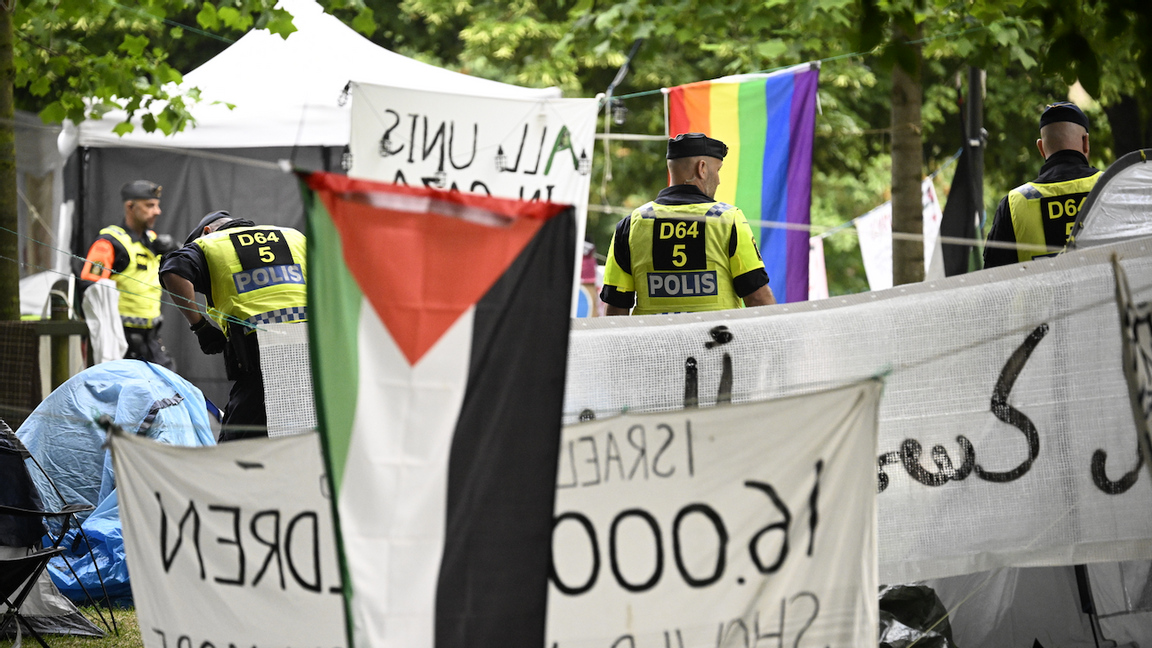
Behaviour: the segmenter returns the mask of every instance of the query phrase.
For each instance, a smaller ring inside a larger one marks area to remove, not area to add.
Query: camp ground
[[[224,204],[307,234],[308,321],[251,326],[260,346],[269,437],[216,443],[228,382],[218,356],[204,356],[181,325],[164,329],[181,372],[126,358],[89,364],[74,332],[9,334],[14,363],[41,371],[16,382],[34,405],[0,430],[0,634],[15,644],[117,634],[116,615],[135,614],[146,648],[229,646],[651,648],[802,646],[1152,646],[1152,174],[1147,149],[1118,157],[1080,206],[1068,249],[1025,263],[955,275],[954,248],[977,242],[952,230],[933,175],[923,179],[923,282],[898,284],[893,265],[895,200],[841,225],[859,231],[870,291],[817,299],[823,240],[811,217],[813,153],[819,145],[821,61],[687,82],[651,91],[663,105],[662,134],[615,133],[621,72],[602,98],[563,96],[560,90],[498,83],[409,59],[372,44],[310,0],[284,0],[299,31],[286,40],[256,28],[185,78],[210,100],[196,107],[197,127],[174,135],[114,132],[122,113],[67,127],[51,159],[85,179],[59,188],[55,237],[88,241],[115,207],[119,177],[144,165],[171,191],[162,229],[182,240],[204,212]],[[611,175],[612,143],[655,141],[688,131],[708,132],[730,143],[718,199],[745,206],[781,303],[757,308],[633,317],[598,317],[596,253],[584,255],[588,211],[596,208],[598,174]],[[68,319],[72,290],[54,279],[77,259],[61,248],[52,271],[24,279],[29,312]],[[174,303],[164,303],[168,322],[183,321]],[[960,153],[947,163],[971,169]]]

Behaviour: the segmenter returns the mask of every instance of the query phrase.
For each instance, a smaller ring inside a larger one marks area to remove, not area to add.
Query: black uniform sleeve
[[[757,290],[761,287],[769,284],[769,278],[765,268],[762,267],[732,278],[733,288],[736,294],[742,298],[749,295]]]
[[[99,235],[96,240],[106,240],[112,245],[114,252],[114,258],[111,270],[116,273],[121,273],[128,268],[129,260],[129,254],[122,244],[114,237],[107,234]]]
[[[1016,244],[1016,239],[1008,203],[1008,199],[1006,195],[999,204],[996,210],[992,226],[989,232],[988,240]],[[984,268],[991,268],[1018,263],[1019,257],[1016,249],[1011,249],[986,246],[984,250]]]
[[[191,282],[196,292],[211,297],[211,282],[206,259],[201,249],[196,244],[189,244],[164,256],[160,269],[160,274],[172,273]]]

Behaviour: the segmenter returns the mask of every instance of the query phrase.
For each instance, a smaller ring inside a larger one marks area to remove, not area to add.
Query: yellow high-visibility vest
[[[295,229],[267,226],[223,229],[193,241],[202,251],[207,261],[214,309],[210,314],[225,333],[229,332],[228,317],[242,320],[253,326],[271,323],[306,321],[306,238]],[[248,328],[246,334],[256,329]]]
[[[128,327],[149,329],[155,326],[161,314],[161,297],[162,293],[158,274],[160,263],[160,256],[156,254],[144,244],[144,240],[152,241],[157,237],[153,231],[147,231],[144,235],[147,239],[134,240],[122,226],[113,225],[103,228],[98,234],[111,236],[127,251],[128,263],[124,270],[110,276],[116,282],[119,295],[119,311],[123,325]]]
[[[1088,177],[1053,183],[1027,183],[1010,191],[1008,195],[1008,203],[1013,227],[1017,243],[1047,246],[1048,251],[1017,249],[1018,261],[1025,262],[1037,257],[1050,256],[1064,249],[1082,203],[1103,173],[1098,172]]]

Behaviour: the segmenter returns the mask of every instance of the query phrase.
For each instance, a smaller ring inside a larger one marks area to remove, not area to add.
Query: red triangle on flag
[[[505,272],[548,218],[567,208],[561,205],[516,201],[355,180],[343,176],[317,173],[309,177],[309,185],[319,193],[341,238],[347,268],[409,362],[414,366],[470,306],[478,302]]]

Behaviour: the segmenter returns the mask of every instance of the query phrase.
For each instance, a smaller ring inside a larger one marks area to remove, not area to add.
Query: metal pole
[[[69,379],[69,335],[51,335],[51,388],[54,390]],[[50,293],[51,313],[51,321],[66,321],[70,318],[67,297],[68,284],[67,280],[60,280],[55,283]]]
[[[973,215],[974,221],[975,238],[981,238],[985,219],[985,207],[983,191],[985,136],[983,126],[983,110],[984,72],[978,67],[970,66],[968,70],[968,94],[966,126],[969,170],[973,200],[977,213]],[[974,246],[971,250],[972,258],[969,267],[980,268],[982,260],[979,249]]]

